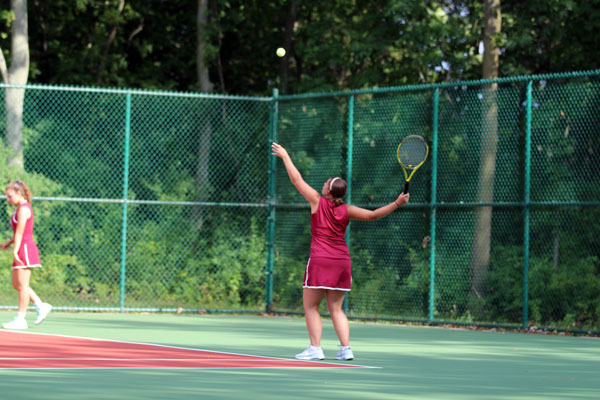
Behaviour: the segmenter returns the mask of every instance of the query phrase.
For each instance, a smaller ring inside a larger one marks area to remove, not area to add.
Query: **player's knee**
[[[342,306],[337,304],[328,304],[328,309],[331,315],[332,316],[336,316],[340,314],[340,313],[345,315],[342,309]]]

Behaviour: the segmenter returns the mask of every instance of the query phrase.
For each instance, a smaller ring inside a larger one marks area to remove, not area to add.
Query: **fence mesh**
[[[353,286],[345,306],[350,317],[537,327],[599,332],[600,326],[600,121],[600,72],[579,73],[433,85],[263,98],[88,88],[0,85],[5,101],[0,106],[0,127],[7,133],[0,152],[5,167],[0,173],[5,181],[21,179],[34,191],[35,231],[44,266],[32,278],[33,289],[59,309],[181,311],[255,311],[302,312],[302,279],[310,248],[310,208],[290,183],[284,167],[269,155],[269,141],[283,143],[306,181],[317,190],[333,175],[349,180],[348,202],[371,210],[393,201],[403,186],[404,176],[395,155],[399,141],[408,134],[422,134],[430,145],[430,158],[411,180],[411,202],[403,208],[375,222],[352,221],[347,233],[353,267]],[[11,287],[11,252],[1,252],[0,261],[8,267],[0,271],[0,305],[13,308],[17,299]],[[24,169],[14,164],[15,95],[24,91],[21,137]],[[7,220],[15,208],[6,204],[4,235],[7,241],[13,234]]]

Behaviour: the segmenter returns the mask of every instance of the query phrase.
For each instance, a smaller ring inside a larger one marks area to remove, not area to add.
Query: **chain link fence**
[[[35,231],[44,269],[33,273],[32,287],[57,308],[95,310],[150,310],[161,311],[235,308],[257,310],[264,309],[265,223],[265,204],[269,99],[175,93],[37,86],[26,87],[23,117],[24,171],[14,167],[4,170],[4,180],[22,179],[34,192]],[[2,275],[1,305],[15,304],[14,292],[10,287],[10,251],[0,254],[6,266]],[[11,235],[8,217],[13,210],[7,206],[5,238]],[[11,151],[6,147],[3,152],[5,166]],[[5,91],[18,89],[5,86]]]
[[[206,311],[302,313],[302,280],[310,245],[310,208],[290,183],[282,164],[269,155],[271,140],[284,144],[307,182],[318,190],[330,176],[341,176],[349,182],[347,202],[371,209],[391,202],[403,187],[403,174],[395,156],[398,144],[405,135],[420,134],[430,143],[430,157],[411,181],[411,201],[407,206],[376,222],[352,221],[347,233],[353,264],[353,288],[344,307],[352,318],[558,329],[598,333],[600,326],[600,127],[600,71],[589,72],[290,96],[251,97],[31,85],[23,87],[0,85],[5,98],[14,90],[25,91],[22,134],[24,169],[9,163],[13,154],[8,141],[0,147],[3,180],[23,179],[34,191],[35,231],[44,267],[33,274],[32,287],[59,310],[202,312]],[[16,296],[10,282],[11,252],[1,252],[0,305],[14,308]],[[10,130],[9,108],[3,101],[0,122],[4,131]],[[4,237],[12,235],[8,219],[14,208],[7,204]]]
[[[276,140],[285,145],[309,184],[318,189],[330,176],[342,176],[350,182],[348,202],[367,208],[377,208],[394,200],[403,187],[403,174],[395,156],[399,140],[412,133],[424,136],[431,145],[430,158],[411,181],[411,201],[406,207],[377,222],[352,222],[347,235],[353,259],[353,289],[348,298],[347,313],[355,318],[517,327],[531,327],[598,332],[600,313],[600,201],[600,84],[598,71],[590,72],[481,81],[278,97]],[[301,311],[301,291],[298,287],[307,259],[310,234],[308,205],[287,181],[285,170],[280,166],[276,172],[275,274],[274,305],[279,309]]]

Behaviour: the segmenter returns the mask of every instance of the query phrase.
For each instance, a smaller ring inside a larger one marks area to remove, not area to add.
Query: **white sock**
[[[27,312],[17,312],[16,320],[17,319],[25,319],[26,313]]]
[[[34,303],[36,308],[40,309],[39,308],[43,305],[43,302],[40,300],[39,300]]]
[[[346,350],[352,348],[349,346],[340,346],[341,351],[342,350]]]

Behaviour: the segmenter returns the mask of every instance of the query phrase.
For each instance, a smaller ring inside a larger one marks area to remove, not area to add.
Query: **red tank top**
[[[324,197],[320,197],[319,204],[316,212],[311,215],[311,232],[312,236],[311,245],[311,257],[324,257],[342,259],[350,259],[349,251],[345,239],[345,232],[349,222],[347,207],[345,204],[335,207],[334,202]]]
[[[14,233],[16,229],[18,213],[21,207],[25,207],[30,208],[31,216],[26,222],[23,234],[22,243],[27,243],[34,242],[33,235],[33,209],[29,203],[21,203],[17,208],[11,218],[11,225]]]

